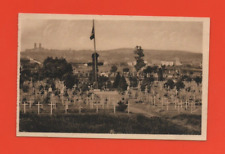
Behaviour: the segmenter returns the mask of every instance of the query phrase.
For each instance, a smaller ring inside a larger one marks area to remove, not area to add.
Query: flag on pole
[[[95,34],[94,25],[93,25],[91,34],[90,39],[91,40],[95,38]]]

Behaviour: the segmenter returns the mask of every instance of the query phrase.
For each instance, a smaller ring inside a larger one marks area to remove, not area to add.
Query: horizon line
[[[95,52],[94,51],[93,49],[74,49],[70,48],[64,49],[48,48],[43,48],[44,47],[40,48],[36,48],[36,51],[37,50],[41,50],[39,49],[44,50],[50,50],[65,51],[91,51]],[[146,50],[155,51],[153,50],[158,51],[173,51],[184,52],[193,53],[200,54],[204,54],[201,52],[192,51],[186,50],[179,50],[173,49],[175,50],[171,49],[167,49],[169,50],[163,49],[147,49],[141,48],[145,51]],[[101,50],[95,50],[98,51],[105,51],[103,52],[112,50],[127,49],[134,49],[136,48],[123,47],[121,48],[116,48]],[[26,52],[28,50],[34,50],[35,48],[30,48],[28,49],[22,50],[19,52]]]

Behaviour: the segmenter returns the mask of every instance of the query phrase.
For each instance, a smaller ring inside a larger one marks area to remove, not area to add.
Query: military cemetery
[[[93,20],[89,20],[89,37],[89,42],[93,44],[91,51],[80,51],[51,49],[45,48],[44,43],[37,43],[33,42],[33,47],[20,52],[19,89],[18,105],[19,111],[19,132],[89,133],[130,134],[156,134],[201,135],[202,111],[202,53],[196,53],[183,51],[163,54],[158,57],[157,52],[164,53],[161,51],[151,51],[137,44],[129,48],[129,54],[123,54],[128,53],[127,49],[120,49],[120,52],[112,51],[110,52],[98,50],[98,46],[102,42],[97,42],[100,22]]]

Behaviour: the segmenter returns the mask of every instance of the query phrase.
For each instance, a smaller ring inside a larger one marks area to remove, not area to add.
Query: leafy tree
[[[32,80],[33,82],[38,80],[39,78],[40,67],[39,64],[33,63],[35,64],[31,63],[30,62],[30,61],[25,62],[27,63],[22,63],[21,61],[20,74],[20,86],[22,86],[22,84],[26,81],[30,81]]]
[[[197,76],[197,77],[194,78],[194,81],[199,85],[201,82],[202,84],[202,77]]]
[[[147,74],[148,73],[152,73],[153,72],[153,68],[151,66],[147,66],[147,68],[142,71]]]
[[[51,79],[47,79],[47,81],[46,81],[48,86],[46,88],[50,88],[51,87],[54,92],[56,89],[55,85],[55,81],[54,80],[50,78]],[[45,89],[47,90],[49,89]],[[49,85],[50,85],[50,86],[49,87]]]
[[[37,72],[33,72],[32,74],[32,78],[33,82],[40,80],[40,75],[39,74],[41,73]]]
[[[129,72],[129,68],[123,68],[123,72]]]
[[[151,83],[154,82],[155,78],[154,80],[153,74],[152,76],[151,74],[149,79]]]
[[[64,81],[65,86],[69,89],[72,89],[74,85],[78,83],[78,80],[76,76],[70,73],[66,73],[68,74],[64,74],[64,76],[62,78]]]
[[[127,90],[127,87],[128,85],[124,76],[123,75],[120,79],[119,83],[118,88],[119,91],[123,91]]]
[[[22,88],[23,92],[28,92],[29,90],[29,86],[25,85],[24,85],[20,88]]]
[[[20,73],[20,86],[21,88],[24,82],[25,81],[29,81],[31,78],[31,70],[29,69],[22,70],[20,69],[21,70]]]
[[[168,88],[173,89],[175,85],[174,81],[172,79],[168,79],[166,83],[165,82],[164,87]]]
[[[107,88],[111,89],[113,85],[112,84],[110,80],[108,80],[106,84],[107,84]]]
[[[193,79],[189,76],[185,75],[183,75],[181,79],[183,81],[191,82],[192,80]]]
[[[48,58],[44,60],[43,65],[43,66],[42,70],[44,78],[59,78],[61,80],[64,75],[67,74],[72,74],[73,71],[72,66],[71,64],[67,62],[64,58],[59,59],[57,58],[53,59],[52,57],[48,57]]]
[[[185,87],[184,83],[180,80],[178,80],[175,84],[177,90],[179,91],[179,90],[184,88]]]
[[[135,77],[129,77],[130,82],[130,86],[133,87],[137,87],[138,83],[137,77],[133,76]]]
[[[118,69],[116,65],[113,65],[111,68],[110,72],[115,73],[117,70]]]
[[[163,81],[164,80],[163,75],[163,68],[159,68],[158,73],[158,81]]]
[[[191,82],[192,80],[192,78],[188,76],[186,79],[187,82]]]
[[[99,76],[98,81],[98,88],[100,88],[100,89],[104,87],[105,86],[106,86],[107,81],[108,83],[109,78],[105,76]]]
[[[121,77],[119,71],[116,76],[113,84],[113,88],[118,88]]]
[[[33,82],[38,80],[39,79],[40,65],[36,63],[31,63],[29,59],[23,58],[21,58],[20,61],[21,66],[20,69],[20,85],[21,87],[25,80],[26,81],[30,81],[32,79]]]
[[[136,46],[136,49],[134,50],[136,62],[135,68],[137,72],[143,67],[146,65],[144,62],[143,56],[144,58],[143,48],[142,50],[141,46]]]
[[[81,87],[81,91],[82,93],[89,90],[89,84],[87,83],[82,83],[80,89]]]
[[[157,73],[158,68],[159,67],[155,65],[155,66],[152,67],[154,73]]]
[[[154,82],[154,80],[153,76],[149,76],[151,77],[146,78],[142,81],[141,88],[142,91],[145,91],[146,85],[147,87],[149,92],[152,82]]]

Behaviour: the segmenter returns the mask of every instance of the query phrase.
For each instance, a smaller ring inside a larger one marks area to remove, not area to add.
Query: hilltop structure
[[[37,43],[35,41],[34,46],[32,49],[27,49],[24,51],[40,51],[44,49],[42,46],[42,44],[40,42],[37,46]]]

